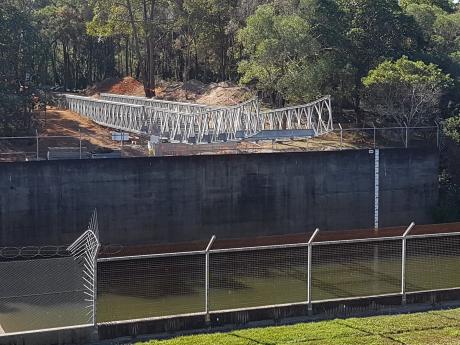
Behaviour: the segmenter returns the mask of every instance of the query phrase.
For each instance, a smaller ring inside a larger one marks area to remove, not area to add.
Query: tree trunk
[[[69,88],[69,59],[67,47],[65,43],[62,43],[63,47],[63,58],[64,78],[64,88],[66,92]]]
[[[142,77],[144,86],[144,91],[146,96],[149,97],[149,93],[150,94],[147,82],[148,81],[147,68],[145,61],[143,61],[140,48],[140,44],[139,40],[138,31],[135,21],[134,14],[132,9],[131,0],[126,0],[130,21],[133,32],[133,36],[135,44],[135,51],[137,56],[138,62],[139,73],[142,73]]]
[[[125,52],[125,74],[126,76],[130,75],[129,70],[129,42],[128,37],[126,37]]]

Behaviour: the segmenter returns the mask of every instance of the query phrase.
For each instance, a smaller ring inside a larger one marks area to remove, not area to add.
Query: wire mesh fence
[[[4,333],[10,333],[77,325],[90,324],[90,319],[87,314],[87,304],[83,276],[83,267],[71,256],[62,258],[5,261],[0,263],[0,325]]]
[[[407,292],[425,291],[456,288],[460,287],[460,235],[458,236],[439,236],[431,237],[411,238],[407,240],[407,264],[406,274]]]
[[[151,254],[136,256],[95,258],[98,246],[97,231],[86,231],[66,252],[56,246],[41,250],[36,248],[2,248],[0,262],[0,329],[5,333],[78,325],[193,314],[204,315],[230,310],[291,305],[307,305],[310,309],[312,304],[326,301],[385,296],[401,296],[404,304],[406,293],[460,289],[460,232],[410,235],[412,224],[403,236],[316,241],[314,235],[303,243],[220,249],[212,249],[213,239],[205,250],[189,252]]]
[[[297,248],[282,248],[232,252],[230,251],[211,253],[209,269],[210,275],[210,287],[209,294],[211,311],[272,305],[304,302],[307,297],[307,247]]]
[[[412,127],[376,127],[354,128],[348,128],[340,126],[334,129],[334,134],[339,137],[340,144],[339,147],[343,149],[356,148],[425,148],[435,148],[440,146],[442,132],[440,127],[436,126]]]
[[[129,134],[129,141],[118,141],[108,135],[103,136],[84,134],[75,131],[72,135],[41,135],[17,137],[0,137],[0,161],[26,161],[56,159],[80,159],[158,156],[177,156],[223,154],[234,154],[280,152],[295,152],[331,150],[379,148],[407,148],[422,147],[439,148],[442,140],[442,132],[440,128],[435,126],[421,127],[384,127],[348,128],[340,126],[320,136],[309,138],[291,138],[263,140],[248,138],[244,140],[233,140],[204,144],[191,144],[167,141],[161,140],[154,144],[150,143],[150,138],[145,135],[135,135]]]
[[[35,247],[26,247],[22,248],[10,247],[0,248],[0,336],[24,332],[75,326],[95,325],[96,257],[99,246],[97,224],[97,215],[95,211],[88,228],[75,242],[65,249],[61,246]]]
[[[368,242],[346,243],[315,245],[312,252],[312,299],[315,301],[390,294],[398,293],[401,289],[401,269],[402,265],[401,240],[396,239],[383,241],[377,240]]]
[[[460,288],[460,233],[436,235],[425,235],[403,236],[280,245],[245,248],[215,249],[200,252],[161,254],[135,257],[105,258],[99,259],[98,274],[98,322],[116,321],[197,313],[204,314],[228,310],[314,303],[335,300],[396,295],[420,291]],[[407,248],[403,250],[405,240]]]
[[[244,248],[216,249],[188,254],[152,254],[147,257],[107,258],[99,259],[98,274],[98,322],[115,321],[196,313],[204,314],[229,310],[287,305],[308,304],[334,300],[399,295],[420,291],[460,288],[460,233],[437,235],[421,235],[332,241]],[[408,245],[403,252],[404,239]],[[311,248],[311,260],[308,253]]]
[[[192,255],[144,258],[138,258],[109,261],[100,260],[98,267],[97,321],[102,322],[144,318],[160,316],[201,312],[204,308],[205,282],[205,256],[201,254]]]

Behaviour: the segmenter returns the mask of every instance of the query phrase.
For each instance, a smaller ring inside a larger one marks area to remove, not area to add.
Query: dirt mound
[[[222,82],[217,84],[213,83],[209,85],[203,95],[197,98],[197,102],[204,104],[213,105],[229,105],[227,106],[235,105],[251,98],[251,94],[249,88],[242,87],[230,82]]]
[[[129,95],[144,96],[144,91],[142,83],[131,77],[126,77],[121,79],[119,78],[109,78],[102,81],[89,88],[85,92],[85,94],[91,96],[106,92],[111,93]]]
[[[188,81],[182,85],[182,89],[187,90],[185,91],[191,92],[195,94],[199,94],[203,93],[206,89],[207,88],[206,84],[205,84],[198,80],[193,79]]]
[[[241,87],[231,82],[212,83],[207,85],[198,80],[192,79],[185,83],[179,82],[163,81],[159,81],[155,90],[157,98],[166,100],[192,102],[216,106],[226,106],[238,104],[250,98],[251,94],[249,88]],[[118,78],[110,78],[96,84],[86,90],[85,94],[91,96],[96,96],[102,92],[140,96],[145,96],[142,83],[131,77],[126,77],[122,79]]]
[[[157,98],[173,101],[190,101],[203,104],[215,106],[232,106],[253,97],[249,89],[244,87],[241,87],[231,82],[212,83],[207,85],[197,80],[190,80],[185,83],[179,82],[159,81],[156,90]]]

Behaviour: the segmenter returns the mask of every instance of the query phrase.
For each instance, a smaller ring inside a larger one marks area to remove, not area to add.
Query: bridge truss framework
[[[322,135],[333,130],[331,96],[326,96],[308,104],[266,111],[260,111],[258,99],[252,99],[235,106],[223,107],[211,107],[200,104],[167,101],[134,96],[130,96],[102,93],[99,99],[67,94],[61,95],[64,107],[90,119],[99,124],[113,129],[145,135],[155,135],[170,142],[193,143],[208,143],[246,139],[265,131],[295,130],[310,131],[312,136]]]

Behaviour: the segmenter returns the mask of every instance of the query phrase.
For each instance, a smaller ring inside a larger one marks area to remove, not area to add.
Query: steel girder
[[[321,135],[333,130],[331,99],[329,95],[308,104],[272,110],[260,113],[261,120],[265,125],[265,129],[273,130],[286,129],[313,129],[316,136]]]
[[[194,104],[149,99],[142,97],[103,94],[103,100],[73,95],[64,95],[66,105],[70,110],[87,117],[99,124],[116,129],[139,134],[156,135],[173,142],[196,143],[205,143],[243,139],[254,135],[263,130],[304,129],[313,129],[316,136],[332,131],[332,113],[330,96],[324,97],[314,102],[299,106],[260,112],[258,99],[253,99],[235,106],[229,107],[215,108]]]
[[[131,104],[146,106],[162,109],[166,109],[172,111],[183,113],[194,113],[210,107],[202,104],[197,104],[182,102],[177,102],[161,100],[150,98],[136,96],[122,95],[107,93],[101,93],[99,97],[103,100]]]

